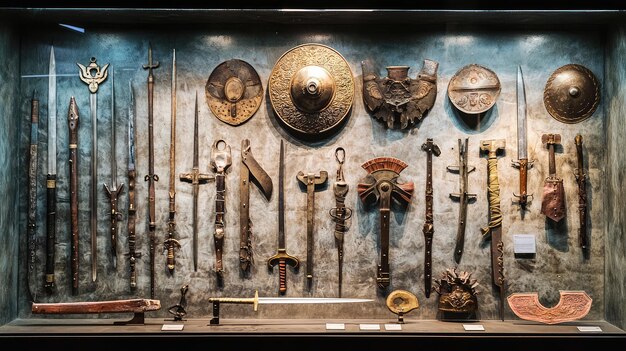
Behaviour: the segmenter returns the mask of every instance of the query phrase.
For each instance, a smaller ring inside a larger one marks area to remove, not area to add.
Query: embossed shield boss
[[[237,59],[231,59],[220,64],[215,68],[209,77],[206,86],[206,97],[209,107],[215,116],[222,121],[228,124],[236,126],[245,122],[253,116],[260,106],[262,101],[263,89],[258,73],[251,65],[244,61]]]
[[[460,69],[451,79],[448,86],[448,96],[453,105],[462,112],[468,114],[479,114],[487,111],[494,105],[501,91],[501,84],[496,74],[488,68],[475,64],[470,64]]]
[[[354,83],[352,73],[346,60],[335,50],[327,46],[319,44],[304,44],[293,48],[282,55],[275,65],[271,73],[268,86],[270,101],[277,116],[288,128],[297,133],[309,136],[329,132],[341,124],[347,116],[352,106],[354,98]]]
[[[544,103],[548,111],[552,117],[561,122],[571,124],[580,122],[590,117],[594,112],[599,104],[600,96],[599,84],[595,75],[588,69],[582,65],[574,64],[569,64],[559,68],[549,77],[544,90]]]

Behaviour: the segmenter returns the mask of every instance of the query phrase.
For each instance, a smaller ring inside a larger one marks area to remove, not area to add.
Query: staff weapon
[[[56,145],[57,140],[56,121],[56,64],[54,52],[54,47],[51,47],[49,63],[48,102],[48,162],[47,187],[47,225],[46,248],[45,279],[45,290],[50,294],[54,291],[55,285],[55,275],[54,271],[55,261],[56,219]]]
[[[345,161],[345,151],[343,147],[338,147],[335,152],[335,157],[339,166],[337,170],[335,183],[333,187],[336,203],[335,207],[330,210],[329,213],[335,223],[334,237],[338,252],[338,296],[341,297],[342,293],[343,251],[344,234],[348,231],[349,227],[349,222],[348,222],[352,215],[352,209],[345,207],[345,198],[349,190],[349,187],[345,179],[343,171],[343,165]]]
[[[78,167],[77,163],[78,155],[78,134],[79,114],[75,99],[74,97],[71,97],[68,113],[69,137],[69,154],[70,176],[70,199],[71,221],[71,262],[72,292],[73,296],[78,294],[79,256],[79,238],[78,207]]]
[[[129,196],[128,211],[128,221],[127,225],[128,233],[128,240],[129,252],[125,255],[129,257],[130,278],[130,290],[136,289],[136,261],[143,255],[136,251],[136,236],[135,232],[136,216],[135,193],[136,172],[135,159],[135,104],[133,91],[131,82],[129,81],[130,104],[128,110],[128,183],[128,192]]]
[[[27,236],[28,253],[27,270],[28,297],[30,301],[36,301],[36,295],[32,292],[36,290],[31,283],[32,278],[36,276],[37,227],[37,188],[38,154],[38,136],[39,114],[39,101],[37,97],[37,92],[35,89],[31,101],[31,125],[28,175],[29,173],[29,194],[28,213]]]

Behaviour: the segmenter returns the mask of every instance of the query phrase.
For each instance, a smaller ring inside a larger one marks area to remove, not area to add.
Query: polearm
[[[55,285],[54,263],[55,259],[56,223],[56,141],[57,138],[56,133],[56,65],[54,52],[54,48],[51,47],[49,63],[48,106],[48,158],[47,191],[47,225],[46,248],[45,279],[45,288],[48,294],[53,292]]]
[[[70,267],[72,284],[72,295],[78,295],[79,269],[79,244],[78,203],[78,136],[79,114],[75,98],[71,96],[68,112],[69,142],[70,190],[71,244]]]
[[[38,143],[39,109],[39,101],[37,98],[37,92],[34,90],[31,102],[31,127],[29,157],[29,166],[28,170],[29,178],[29,194],[28,213],[27,236],[28,255],[27,266],[27,276],[28,292],[30,301],[36,301],[36,294],[32,294],[36,291],[31,283],[32,278],[36,277],[36,260],[37,242],[36,236],[37,232],[36,228],[37,220],[37,184],[38,162]]]
[[[110,201],[111,207],[110,217],[111,235],[111,252],[113,260],[113,266],[117,268],[117,234],[118,232],[117,223],[121,218],[121,214],[118,210],[118,198],[122,191],[124,184],[117,185],[117,174],[116,151],[115,103],[114,82],[114,71],[112,68],[111,75],[111,152],[110,156],[111,168],[111,187],[109,187],[105,184],[103,184],[104,189]]]
[[[155,281],[155,231],[156,227],[155,218],[155,182],[159,179],[158,175],[154,174],[154,151],[153,128],[153,104],[154,80],[153,69],[159,68],[159,62],[153,63],[152,56],[152,49],[149,45],[148,56],[148,63],[143,65],[143,69],[148,69],[149,72],[147,81],[148,93],[148,111],[149,139],[149,173],[145,176],[144,180],[149,182],[149,244],[150,266],[150,296],[154,299]]]
[[[128,233],[128,243],[129,251],[126,255],[129,257],[130,281],[130,289],[135,290],[137,285],[136,282],[136,261],[141,257],[141,253],[136,251],[136,243],[135,224],[136,218],[135,195],[136,170],[135,161],[135,107],[134,96],[131,82],[129,81],[130,102],[128,110],[128,192],[129,196],[128,211],[128,221],[127,225]]]
[[[88,67],[77,63],[80,69],[80,79],[88,85],[90,93],[90,111],[92,127],[92,146],[91,175],[92,179],[90,201],[90,206],[91,214],[90,218],[91,242],[91,259],[92,281],[96,281],[97,277],[97,183],[97,160],[98,156],[97,133],[97,91],[99,86],[107,77],[109,64],[104,65],[101,69],[97,64],[95,57],[91,57]]]
[[[171,94],[171,131],[170,152],[169,165],[170,169],[169,180],[169,207],[168,230],[167,237],[164,242],[164,249],[167,253],[167,267],[170,273],[173,273],[175,268],[175,249],[180,248],[180,244],[175,238],[175,231],[176,227],[175,220],[176,209],[175,202],[175,179],[176,175],[175,162],[176,128],[176,53],[174,48],[173,52],[172,65]]]

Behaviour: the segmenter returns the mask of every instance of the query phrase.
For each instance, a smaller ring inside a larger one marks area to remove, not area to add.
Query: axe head
[[[385,180],[393,184],[392,196],[396,199],[404,203],[410,202],[414,187],[413,182],[403,183],[401,184],[396,181],[401,171],[409,165],[398,159],[390,157],[379,157],[366,162],[362,166],[368,173],[367,177],[357,185],[357,191],[362,201],[366,204],[377,203],[380,197],[377,187],[380,182]]]
[[[560,134],[543,134],[542,137],[542,143],[546,145],[555,144],[560,144],[561,140],[561,138]]]
[[[480,145],[480,147],[482,151],[486,151],[490,154],[495,154],[499,150],[505,149],[506,144],[506,140],[504,139],[493,139],[491,140],[481,140]]]
[[[314,185],[319,185],[323,184],[327,181],[328,177],[328,173],[325,171],[320,171],[319,175],[312,173],[305,173],[301,171],[296,176],[298,180],[306,186],[310,182]]]

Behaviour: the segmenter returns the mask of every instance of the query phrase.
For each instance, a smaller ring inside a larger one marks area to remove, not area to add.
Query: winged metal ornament
[[[80,69],[80,78],[83,82],[87,84],[90,92],[92,93],[96,93],[100,84],[108,77],[108,70],[109,64],[104,65],[102,68],[97,65],[95,57],[91,57],[89,65],[85,66],[79,63],[77,63]]]

